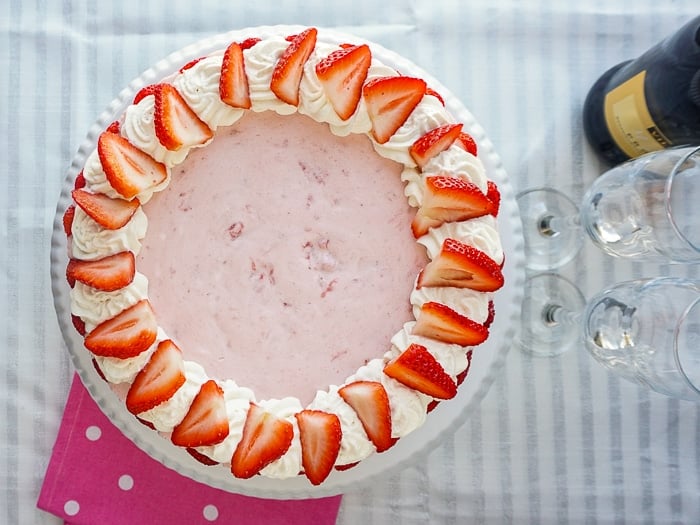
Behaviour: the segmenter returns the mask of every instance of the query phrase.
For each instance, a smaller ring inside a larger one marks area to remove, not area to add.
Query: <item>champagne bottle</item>
[[[583,124],[586,137],[591,146],[601,158],[611,164],[616,164],[648,152],[679,145],[700,144],[700,15],[688,22],[678,31],[637,58],[616,65],[603,74],[592,86],[585,101],[583,111]]]

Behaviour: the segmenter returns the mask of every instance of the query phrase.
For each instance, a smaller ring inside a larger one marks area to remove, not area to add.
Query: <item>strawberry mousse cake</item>
[[[73,324],[98,373],[133,416],[133,425],[146,425],[162,436],[162,446],[186,450],[194,461],[229,471],[232,477],[305,478],[313,485],[323,484],[333,472],[350,469],[427,423],[436,404],[453,398],[468,375],[471,357],[488,338],[494,315],[494,295],[503,285],[504,255],[498,230],[499,190],[486,173],[474,140],[446,108],[442,97],[425,80],[382,63],[365,42],[328,43],[313,26],[291,35],[265,34],[235,42],[181,66],[178,72],[143,87],[113,123],[101,131],[75,182],[63,220],[69,255],[66,271]]]

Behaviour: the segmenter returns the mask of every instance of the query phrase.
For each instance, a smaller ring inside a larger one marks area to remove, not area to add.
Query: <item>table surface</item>
[[[491,2],[432,0],[356,0],[342,4],[317,0],[274,2],[154,1],[150,2],[70,0],[60,2],[8,0],[0,4],[0,127],[0,298],[0,356],[6,364],[0,387],[2,407],[0,523],[58,523],[57,519],[34,508],[62,413],[72,372],[52,307],[48,255],[55,205],[64,174],[86,132],[99,113],[132,78],[169,53],[206,36],[249,25],[298,24],[337,28],[373,40],[407,57],[432,74],[465,103],[490,136],[516,189],[550,184],[577,199],[605,168],[590,151],[582,134],[581,105],[589,87],[609,66],[638,55],[698,13],[697,1],[610,0],[563,2],[556,0],[495,0]],[[582,348],[553,359],[530,358],[514,349],[479,409],[425,459],[392,476],[344,495],[338,522],[342,524],[429,523],[700,523],[700,405],[670,399],[616,378],[590,359]],[[630,278],[665,274],[700,277],[700,268],[651,265],[611,259],[587,243],[578,258],[562,270],[589,296],[609,284]]]

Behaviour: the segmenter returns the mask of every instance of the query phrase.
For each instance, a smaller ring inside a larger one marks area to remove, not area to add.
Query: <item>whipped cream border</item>
[[[378,154],[404,164],[405,168],[405,172],[410,172],[414,178],[412,180],[418,180],[424,175],[425,171],[421,172],[415,168],[415,164],[408,153],[408,149],[413,142],[423,134],[436,126],[453,121],[448,112],[440,104],[436,104],[437,98],[427,95],[414,111],[407,121],[397,132],[387,144],[381,145],[374,143],[375,149]],[[366,110],[361,102],[355,115],[350,120],[356,120],[359,124],[345,126],[329,122],[332,132],[341,135],[360,132],[365,133],[369,133],[369,128],[365,131],[363,128],[368,120],[366,116]],[[474,182],[480,187],[485,184],[486,178],[483,167],[478,159],[472,156],[469,165],[465,167],[463,171],[468,174],[468,178]],[[425,418],[425,406],[429,402],[430,398],[414,391],[403,386],[381,373],[377,374],[367,376],[374,377],[376,381],[380,377],[382,384],[393,381],[402,388],[419,397],[418,405],[424,405],[422,411],[418,411],[422,417],[415,426],[415,429],[422,424]],[[435,346],[435,342],[431,340],[425,340],[427,347],[443,365],[451,376],[455,376],[458,371],[452,370],[448,370],[449,366],[444,358],[444,353],[437,347],[434,351]],[[305,79],[314,75],[312,64],[314,64],[313,60],[317,61],[339,46],[325,46],[331,51],[325,52],[322,56],[319,52],[322,46],[319,46],[310,59],[306,67]],[[386,362],[401,351],[395,344],[392,344],[391,350],[381,358],[373,361],[380,372]],[[258,106],[258,110],[271,110],[276,111],[281,114],[286,114],[290,113],[288,105],[277,101],[276,105],[273,100],[270,107],[259,109],[263,106]],[[376,76],[383,76],[389,74],[398,74],[396,71],[373,60],[372,68],[379,72]],[[350,453],[350,457],[343,457],[343,461],[338,460],[337,464],[340,465],[350,463],[353,458],[358,461],[367,457],[366,450],[360,452]],[[104,187],[104,179],[98,181],[102,186],[88,180],[88,189],[94,191],[99,191],[105,193],[109,193],[109,189]],[[146,126],[145,129],[148,130],[149,118],[152,119],[152,110],[145,106],[145,111],[142,112],[144,116],[139,117],[136,111],[132,111],[137,115],[128,118],[144,118]],[[420,189],[416,190],[412,190],[412,194],[408,196],[408,188],[407,195],[411,204],[415,206],[420,203],[421,199]],[[167,160],[166,164],[171,165],[177,165],[181,156],[183,160],[186,156],[187,152],[181,153],[174,157],[163,157],[163,161]],[[502,249],[496,231],[496,235],[490,253],[502,253]],[[163,190],[167,186],[167,182],[157,189],[149,190],[148,194],[137,196],[144,202],[148,200],[153,192]],[[217,118],[216,116],[210,116],[205,119],[205,115],[203,110],[201,114],[195,109],[201,118],[211,125],[213,129]],[[316,114],[316,119],[320,122],[328,122],[330,118],[321,116],[313,110],[309,110],[308,113],[313,119]],[[441,235],[436,229],[425,235],[438,238],[438,243],[440,237],[447,238],[444,236],[455,232],[451,232]],[[174,78],[173,83],[177,85],[178,80],[188,74],[192,70],[187,70]],[[100,248],[88,254],[94,258],[101,257]],[[299,112],[302,107],[306,108],[305,103],[306,99],[302,90]],[[361,372],[359,371],[347,379],[344,385],[358,377]],[[331,386],[326,393],[330,395],[335,391],[337,395],[337,387]],[[409,432],[411,430],[398,432],[394,429],[394,435],[398,437]],[[271,472],[268,474],[273,477],[288,477],[287,474],[278,475]],[[439,301],[449,305],[449,293],[447,298],[443,298]],[[327,100],[325,106],[321,104],[327,115],[329,105]],[[391,393],[389,399],[396,399],[400,395]],[[275,413],[274,403],[271,403],[269,410]],[[394,411],[394,405],[401,405],[404,403],[392,403],[392,416]],[[154,151],[158,151],[157,146],[148,146]],[[407,188],[412,184],[410,179],[403,179],[408,181]],[[298,475],[298,470],[290,473],[289,475]],[[464,354],[470,349],[463,349],[459,350]],[[246,66],[251,62],[246,55]],[[317,398],[309,407],[316,406]],[[406,326],[396,336],[406,331]],[[280,411],[279,416],[284,417],[284,411]],[[128,133],[123,131],[125,127],[122,127],[122,134],[125,135]],[[166,409],[166,407],[156,407],[156,411],[161,408]],[[444,173],[445,169],[440,167],[440,171]],[[138,241],[143,238],[136,235]],[[277,462],[283,462],[284,456]],[[293,112],[298,108],[291,107]],[[423,288],[423,290],[433,290],[429,288]],[[454,293],[459,296],[460,291]],[[267,403],[267,401],[262,401],[258,403]],[[86,259],[89,250],[86,250]],[[218,53],[212,53],[212,57]],[[225,118],[220,122],[226,122]],[[334,410],[330,406],[328,410]],[[342,442],[345,443],[345,435]],[[263,472],[264,476],[269,473]],[[413,303],[415,308],[417,303]],[[388,393],[391,389],[387,388]],[[365,115],[361,115],[364,111]],[[355,131],[361,129],[363,131]],[[78,232],[78,236],[82,235]]]

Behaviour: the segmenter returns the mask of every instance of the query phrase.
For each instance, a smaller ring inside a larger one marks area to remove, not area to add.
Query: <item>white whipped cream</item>
[[[392,437],[403,437],[423,424],[425,420],[427,406],[432,398],[407,387],[385,374],[383,370],[388,361],[394,354],[390,352],[383,357],[371,360],[365,365],[359,368],[356,373],[351,376],[346,380],[346,384],[356,381],[372,381],[382,383],[387,393],[391,411]]]
[[[432,96],[425,96],[414,109],[407,119],[403,124],[386,143],[382,144],[372,141],[376,152],[382,156],[403,164],[408,167],[417,166],[410,154],[409,149],[413,143],[429,131],[437,127],[454,122],[453,118],[438,99]]]
[[[421,171],[414,167],[405,167],[400,178],[406,183],[404,193],[412,207],[417,207],[422,204],[424,191],[424,179],[431,176],[444,175],[455,177],[460,177],[474,184],[483,192],[487,193],[487,178],[484,166],[478,158],[458,146],[453,145],[429,160]]]
[[[95,356],[95,360],[106,379],[111,383],[117,384],[133,382],[137,374],[147,363],[160,342],[167,339],[165,332],[159,328],[155,342],[150,348],[134,357],[124,359],[112,357]]]
[[[428,287],[424,286],[419,289],[414,288],[410,296],[410,301],[413,306],[413,315],[417,318],[420,313],[420,309],[423,304],[427,302],[435,302],[447,306],[456,312],[478,323],[483,324],[488,317],[488,306],[490,298],[490,294],[468,289],[459,289],[451,287]]]
[[[362,96],[354,114],[348,119],[344,121],[338,116],[330,103],[327,95],[316,73],[316,65],[333,52],[338,50],[338,46],[319,42],[306,64],[300,87],[300,96],[299,113],[309,116],[319,122],[329,123],[332,133],[338,136],[346,136],[350,134],[371,133],[371,123],[364,99]],[[367,79],[395,74],[395,71],[373,60],[368,71]]]
[[[223,102],[220,97],[219,88],[223,55],[212,55],[201,60],[174,78],[173,84],[191,108],[212,130],[216,130],[219,126],[228,126],[233,124],[245,114],[245,110],[233,107]]]
[[[119,194],[110,184],[107,179],[101,163],[97,149],[95,149],[87,157],[83,170],[83,176],[86,182],[86,189],[94,193],[102,193],[112,198],[120,198]]]
[[[287,397],[282,399],[275,399],[259,401],[257,404],[263,409],[281,419],[285,419],[291,423],[294,430],[294,434],[290,447],[287,452],[260,471],[262,475],[272,478],[281,479],[295,476],[302,470],[301,451],[301,446],[297,421],[294,415],[304,409],[297,398],[291,397]]]
[[[139,413],[138,417],[153,424],[156,429],[161,432],[170,433],[176,425],[180,423],[187,413],[191,404],[201,387],[208,379],[202,366],[197,363],[190,361],[184,361],[185,377],[185,382],[175,393],[170,399],[149,410]]]
[[[341,466],[351,464],[366,458],[375,451],[374,445],[368,438],[356,413],[339,395],[337,386],[330,386],[328,391],[318,391],[314,399],[307,408],[311,410],[318,410],[337,415],[340,422],[342,434],[341,444],[336,464]]]
[[[468,152],[461,147],[454,144],[439,154],[429,160],[423,168],[422,173],[424,177],[448,173],[452,176],[461,177],[474,184],[485,194],[487,190],[487,179],[484,166],[479,158]]]
[[[167,149],[160,142],[155,131],[155,95],[146,95],[138,103],[127,108],[121,130],[123,136],[140,149],[151,155],[155,159],[170,168],[183,162],[192,148],[205,146],[206,144],[191,147],[183,146],[173,151]],[[159,185],[154,191],[162,189],[168,183]]]
[[[110,184],[107,178],[100,160],[97,148],[87,157],[83,172],[86,183],[86,188],[93,193],[102,193],[113,198],[123,198]],[[163,189],[168,186],[170,175],[170,169],[166,164],[166,178],[160,184],[146,189],[134,197],[139,200],[142,205],[150,200],[153,194]]]
[[[87,333],[91,331],[98,325],[104,321],[113,318],[122,311],[134,305],[148,296],[148,279],[137,271],[132,282],[125,287],[118,290],[109,292],[96,289],[77,281],[70,292],[71,308],[72,313],[78,316],[84,321]]]
[[[229,419],[229,434],[221,443],[210,446],[196,447],[197,451],[220,463],[226,464],[230,464],[233,455],[242,437],[243,430],[247,413],[251,402],[254,402],[254,393],[248,388],[240,387],[232,380],[227,380],[220,384],[224,394],[227,415]]]
[[[440,342],[429,338],[415,335],[412,333],[415,322],[412,321],[405,324],[402,330],[398,332],[392,339],[392,343],[397,351],[400,353],[404,351],[412,344],[417,344],[425,347],[428,351],[441,365],[447,374],[455,379],[458,374],[465,370],[468,364],[466,356],[466,348],[459,345]]]
[[[147,217],[140,206],[126,225],[116,230],[105,229],[85,213],[80,207],[76,205],[72,226],[72,237],[70,251],[72,258],[83,260],[95,260],[125,251],[132,251],[136,256],[141,250],[141,240],[145,236],[148,222]]]
[[[449,238],[455,239],[472,246],[485,253],[499,265],[504,261],[504,255],[497,227],[497,220],[491,214],[480,217],[458,222],[444,223],[440,226],[432,229],[418,240],[426,249],[430,258],[434,259],[440,252],[444,241]]]
[[[288,115],[296,112],[297,108],[278,99],[270,90],[270,84],[275,65],[278,59],[284,52],[290,43],[282,36],[272,36],[257,43],[253,46],[243,51],[245,68],[248,79],[252,110],[257,112],[271,110],[281,115]]]

